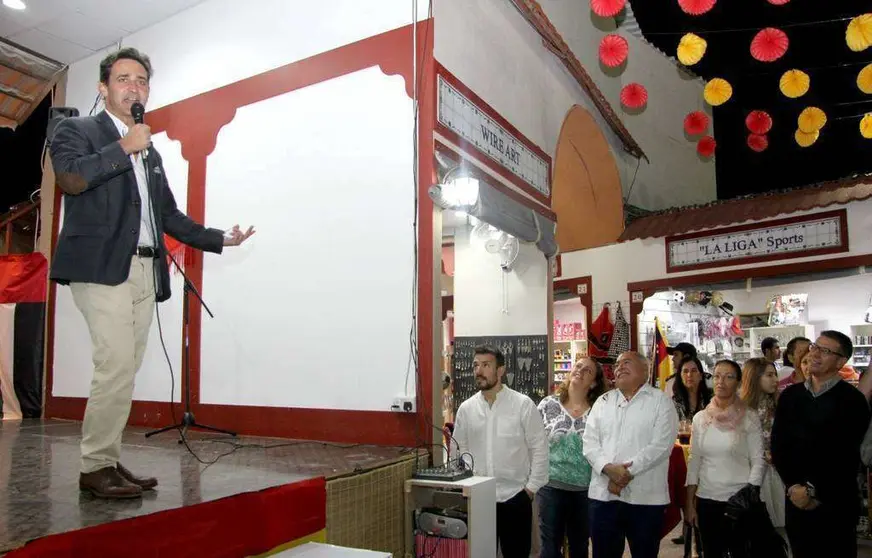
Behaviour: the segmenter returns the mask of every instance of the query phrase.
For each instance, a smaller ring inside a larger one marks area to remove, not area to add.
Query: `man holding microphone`
[[[57,126],[49,147],[58,185],[63,192],[64,218],[51,266],[50,279],[70,287],[74,301],[86,321],[92,343],[94,371],[84,418],[81,448],[80,489],[102,498],[135,498],[158,484],[155,478],[139,478],[120,464],[121,439],[131,408],[135,375],[142,362],[156,303],[170,298],[169,268],[164,233],[194,248],[220,254],[225,246],[239,246],[254,233],[253,227],[242,233],[237,224],[227,235],[219,229],[206,228],[190,219],[178,209],[157,152],[152,146],[149,126],[134,121],[134,111],[147,105],[152,69],[148,56],[128,47],[108,55],[100,62],[98,90],[106,109],[95,116],[63,119]]]

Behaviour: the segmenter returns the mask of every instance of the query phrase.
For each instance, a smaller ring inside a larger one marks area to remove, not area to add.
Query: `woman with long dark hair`
[[[570,373],[554,394],[543,399],[538,407],[544,421],[550,449],[549,460],[549,483],[538,491],[539,521],[541,544],[541,558],[561,558],[564,535],[568,538],[570,558],[587,558],[589,545],[588,508],[588,489],[591,477],[591,466],[582,453],[582,438],[590,410],[596,399],[605,392],[605,380],[602,366],[591,358],[583,357],[578,360]]]
[[[711,400],[712,396],[711,390],[705,382],[703,372],[703,366],[698,358],[687,356],[681,362],[673,386],[673,401],[680,421],[690,421],[699,412],[705,409]]]

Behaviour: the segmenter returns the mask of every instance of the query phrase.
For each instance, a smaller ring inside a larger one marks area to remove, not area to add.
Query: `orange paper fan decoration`
[[[780,79],[779,84],[780,91],[786,96],[790,98],[797,98],[803,96],[808,92],[810,85],[810,79],[809,75],[802,71],[796,69],[792,69],[785,72]]]
[[[862,136],[866,139],[872,139],[872,113],[868,113],[860,120],[860,131]]]
[[[678,0],[678,3],[681,9],[686,13],[690,15],[701,15],[706,13],[712,9],[716,3],[716,0]]]
[[[866,13],[852,19],[848,25],[846,31],[845,40],[850,49],[855,52],[861,52],[872,46],[872,13]]]
[[[612,17],[618,14],[624,9],[627,0],[590,0],[591,10],[600,17]]]
[[[703,111],[694,111],[687,115],[684,120],[684,129],[686,133],[693,136],[705,133],[709,124],[709,118]]]
[[[823,110],[817,107],[808,107],[800,113],[798,120],[798,129],[807,134],[813,133],[822,129],[828,120]]]
[[[759,153],[767,149],[768,145],[768,139],[766,135],[760,134],[750,134],[747,139],[747,144],[751,150]]]
[[[747,129],[753,134],[760,135],[768,133],[772,126],[772,118],[767,112],[760,110],[756,110],[749,113],[745,121]]]
[[[622,104],[629,108],[639,108],[643,106],[647,103],[648,95],[645,87],[637,83],[630,83],[622,88],[620,95],[620,97]]]
[[[599,57],[601,62],[608,67],[616,67],[621,65],[627,58],[629,48],[627,40],[622,36],[615,34],[609,34],[602,38],[599,47]]]
[[[819,131],[815,131],[811,133],[806,133],[799,129],[795,130],[795,142],[802,147],[808,147],[815,143],[819,136]]]
[[[782,57],[787,51],[789,44],[789,40],[786,33],[778,29],[769,27],[771,28],[765,28],[758,32],[752,41],[750,47],[751,54],[756,60],[764,62],[772,62]]]
[[[705,136],[698,141],[697,148],[697,152],[702,156],[707,158],[712,156],[714,154],[716,147],[716,142],[713,137],[709,136]]]
[[[859,73],[857,77],[857,85],[860,90],[864,93],[868,94],[872,94],[872,64],[869,64],[862,69]]]

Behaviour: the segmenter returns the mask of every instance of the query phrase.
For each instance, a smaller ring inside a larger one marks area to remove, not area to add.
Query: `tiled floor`
[[[100,501],[78,491],[80,424],[66,421],[25,420],[21,421],[0,421],[0,554],[29,540],[47,535],[213,500],[242,492],[258,490],[323,475],[329,478],[386,464],[395,460],[408,450],[389,447],[337,445],[258,438],[237,438],[192,432],[187,436],[190,448],[206,463],[225,453],[215,464],[203,465],[179,442],[177,430],[145,439],[143,429],[127,429],[123,441],[122,462],[135,473],[157,477],[160,483],[157,490],[133,501]],[[230,440],[246,445],[234,452]]]

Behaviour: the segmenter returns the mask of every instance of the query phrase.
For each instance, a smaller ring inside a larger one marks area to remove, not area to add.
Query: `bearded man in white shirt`
[[[473,365],[476,384],[480,391],[460,405],[456,414],[454,436],[459,446],[458,455],[468,452],[472,457],[464,456],[464,461],[471,461],[477,475],[494,477],[496,481],[497,513],[497,535],[503,558],[529,558],[532,544],[532,503],[536,492],[548,482],[549,456],[544,424],[534,402],[530,398],[503,385],[502,380],[505,373],[505,358],[501,351],[492,347],[476,347]]]
[[[592,466],[593,474],[589,490],[590,509],[589,516],[593,558],[619,558],[624,555],[625,539],[629,544],[633,558],[654,558],[658,555],[665,510],[670,501],[668,490],[668,475],[669,457],[677,437],[679,422],[675,406],[664,392],[648,384],[649,368],[647,359],[634,352],[625,352],[618,357],[615,369],[615,389],[602,395],[592,406],[583,437],[583,453]]]

